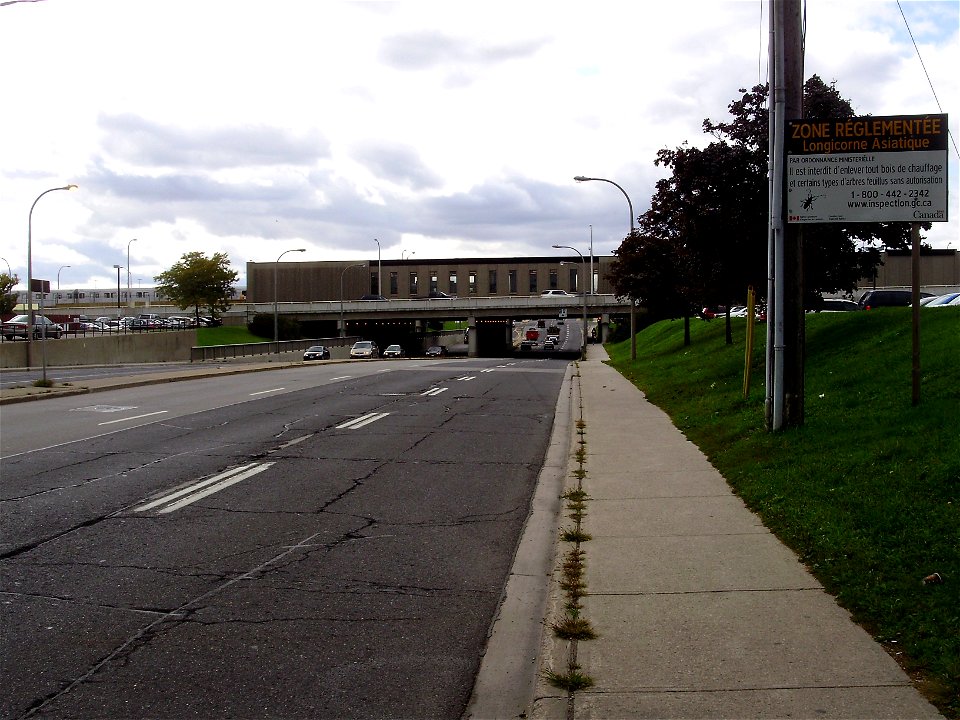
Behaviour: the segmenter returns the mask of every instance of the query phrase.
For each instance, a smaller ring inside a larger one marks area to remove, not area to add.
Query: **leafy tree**
[[[17,275],[10,275],[6,273],[0,273],[0,314],[7,314],[12,313],[17,303],[17,293],[12,292],[13,287],[20,281]]]
[[[910,223],[823,223],[802,226],[805,302],[814,305],[823,293],[852,292],[861,278],[873,276],[881,260],[881,249],[906,249],[910,242]],[[734,120],[729,123],[715,123],[704,119],[703,129],[723,143],[741,145],[763,158],[763,173],[765,183],[769,133],[767,101],[768,85],[756,85],[750,92],[740,88],[743,97],[727,106]],[[855,116],[852,105],[838,93],[834,83],[828,85],[816,74],[804,83],[803,115],[809,118],[838,119]],[[766,190],[757,204],[767,206]],[[927,231],[932,226],[926,222],[921,227]]]
[[[670,176],[658,181],[650,209],[639,217],[640,237],[627,238],[619,249],[610,275],[617,294],[656,300],[656,312],[675,317],[705,305],[731,305],[742,299],[751,284],[762,297],[766,291],[768,228],[768,88],[765,83],[750,90],[740,89],[741,97],[727,106],[733,120],[719,123],[704,119],[703,130],[715,140],[702,148],[687,146],[658,151],[655,163],[671,170]],[[853,223],[848,225],[826,224],[803,226],[805,300],[812,305],[824,292],[852,291],[860,279],[874,274],[883,248],[904,248],[910,243],[908,223]],[[804,116],[838,118],[854,116],[852,106],[833,87],[814,75],[804,85]],[[670,291],[663,286],[670,281],[677,285]]]
[[[183,255],[180,260],[168,270],[155,277],[157,293],[168,298],[182,310],[195,305],[198,317],[201,307],[206,307],[214,318],[229,308],[234,284],[238,278],[237,272],[230,270],[228,257],[223,253],[217,253],[209,258],[200,252],[190,252]]]

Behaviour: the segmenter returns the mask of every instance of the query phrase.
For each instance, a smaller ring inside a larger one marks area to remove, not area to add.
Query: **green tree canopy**
[[[649,210],[639,217],[638,237],[627,238],[617,251],[610,278],[618,295],[639,298],[661,316],[680,317],[701,306],[742,302],[751,284],[762,297],[766,291],[769,192],[768,187],[768,85],[762,84],[749,91],[740,88],[741,97],[727,106],[733,120],[719,123],[704,119],[703,130],[715,139],[703,148],[688,145],[659,151],[655,163],[669,169],[671,174],[658,182]],[[909,242],[909,224],[903,223],[814,224],[803,228],[804,278],[807,300],[812,304],[824,292],[852,291],[860,279],[874,275],[883,248],[905,248]],[[854,116],[851,104],[840,96],[835,87],[813,75],[804,85],[804,117],[838,118]],[[676,284],[670,292],[664,287],[666,279],[642,268],[656,259],[655,266]]]
[[[213,316],[217,316],[228,309],[238,275],[236,271],[230,270],[228,256],[222,252],[209,257],[200,252],[190,252],[183,255],[180,260],[168,270],[155,277],[157,294],[168,298],[182,310],[190,306],[196,306],[198,315],[201,307],[207,308]]]
[[[10,275],[6,273],[0,273],[0,314],[7,314],[12,313],[17,303],[17,293],[13,292],[13,287],[20,281],[17,275]]]

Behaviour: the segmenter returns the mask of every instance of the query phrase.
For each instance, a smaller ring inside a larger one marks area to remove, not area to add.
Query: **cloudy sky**
[[[285,260],[377,259],[377,238],[383,259],[553,255],[552,244],[569,245],[607,255],[628,232],[630,217],[624,196],[608,183],[574,183],[575,174],[616,180],[629,194],[636,216],[645,211],[662,170],[652,164],[659,148],[708,142],[701,129],[702,119],[726,120],[729,101],[766,78],[767,0],[676,0],[669,2],[486,0],[339,2],[324,0],[0,0],[0,58],[3,111],[0,115],[0,255],[26,284],[28,213],[39,193],[71,182],[78,191],[49,193],[33,212],[33,276],[65,287],[115,287],[117,264],[130,267],[132,285],[149,285],[187,251],[226,252],[244,285],[246,261],[272,262],[287,249],[307,248]],[[808,0],[805,72],[833,82],[860,115],[950,113],[950,128],[957,137],[960,1]],[[950,146],[950,223],[937,223],[927,237],[935,247],[958,247],[957,151]],[[921,51],[918,60],[900,8]]]

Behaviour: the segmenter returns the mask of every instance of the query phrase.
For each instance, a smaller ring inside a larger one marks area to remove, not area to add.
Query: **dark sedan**
[[[331,356],[329,348],[325,346],[319,345],[310,347],[304,352],[303,361],[322,360],[328,360]]]
[[[425,355],[428,357],[439,357],[447,355],[447,348],[443,346],[431,346],[426,350]]]

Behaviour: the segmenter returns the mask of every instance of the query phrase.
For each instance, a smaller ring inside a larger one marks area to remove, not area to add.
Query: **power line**
[[[924,63],[917,44],[902,7],[900,0],[897,0],[897,5],[902,17],[907,30],[915,49],[916,53],[929,85],[935,101],[941,113],[943,113],[942,107],[938,98],[932,81]],[[948,127],[948,134],[954,147],[956,153],[960,158],[960,153],[958,151],[956,142]]]

